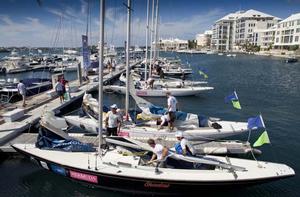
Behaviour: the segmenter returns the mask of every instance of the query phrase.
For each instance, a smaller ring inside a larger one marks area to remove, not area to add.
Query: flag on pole
[[[206,80],[208,77],[208,75],[202,71],[200,70],[199,69],[199,74],[202,75]]]
[[[253,145],[253,147],[255,147],[262,146],[262,145],[267,143],[270,144],[270,141],[267,131],[265,130]]]
[[[249,118],[248,121],[248,127],[247,125],[248,129],[266,128],[265,127],[265,125],[261,115],[258,115],[260,116]]]
[[[238,97],[236,93],[236,91],[234,91],[234,92],[226,97],[225,98],[225,103],[227,103],[231,102],[234,108],[239,109],[241,109],[241,107],[240,103],[238,99]]]

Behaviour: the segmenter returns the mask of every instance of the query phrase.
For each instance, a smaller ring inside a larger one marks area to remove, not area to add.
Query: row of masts
[[[146,47],[145,58],[146,62],[145,67],[145,81],[147,78],[147,72],[146,72],[148,65],[148,48],[149,32],[150,34],[150,41],[151,45],[149,63],[150,63],[149,68],[149,77],[152,72],[152,68],[151,64],[156,61],[157,57],[157,49],[156,44],[157,46],[158,30],[158,11],[159,0],[152,0],[152,10],[151,29],[149,26],[150,1],[151,0],[147,0],[147,13],[146,36]],[[102,111],[103,101],[103,60],[104,38],[104,32],[105,26],[104,28],[105,10],[105,0],[100,0],[100,22],[99,45],[99,99],[98,97],[99,103],[98,125],[99,131],[99,150],[101,150],[102,138],[102,132],[103,128],[102,123],[103,115]],[[131,28],[131,0],[128,0],[126,5],[127,9],[127,17],[126,50],[126,77],[127,75],[126,84],[125,110],[126,112],[126,120],[128,120],[129,102],[129,68],[130,70],[129,60],[130,56],[129,55],[130,42]]]

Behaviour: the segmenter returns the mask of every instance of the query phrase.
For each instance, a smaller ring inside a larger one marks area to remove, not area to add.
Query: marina
[[[163,39],[172,29],[176,35],[188,36],[181,33],[184,28],[195,33],[188,25],[179,21],[165,29],[169,25],[160,19],[167,17],[165,7],[173,7],[179,3],[166,5],[164,1],[154,0],[139,2],[128,0],[122,8],[113,7],[112,2],[85,0],[76,5],[70,2],[59,6],[66,7],[65,12],[56,10],[57,5],[45,1],[36,1],[37,6],[49,15],[59,15],[57,30],[53,31],[51,47],[0,47],[0,175],[0,189],[3,196],[121,196],[144,195],[158,196],[162,195],[183,196],[207,192],[213,196],[232,196],[237,194],[245,196],[297,196],[299,192],[299,143],[300,79],[299,46],[300,14],[282,15],[283,19],[251,8],[225,14],[221,10],[208,20],[213,26],[202,34],[197,34],[195,40]],[[142,19],[146,41],[137,36],[136,17],[141,15],[140,10],[146,10]],[[6,26],[15,19],[8,15],[0,15],[0,31],[6,32],[1,25]],[[28,17],[24,21],[34,27],[43,20]],[[77,19],[68,32],[65,22]],[[118,29],[122,25],[127,28],[123,39]],[[7,34],[2,35],[4,45],[10,46]],[[76,35],[77,28],[86,31],[80,36]],[[287,26],[295,26],[295,30],[285,30]],[[184,6],[200,5],[194,1]],[[97,29],[99,35],[95,38],[93,27]],[[178,22],[181,31],[174,31]],[[118,15],[122,16],[120,21],[115,21]],[[36,39],[32,45],[43,41]]]

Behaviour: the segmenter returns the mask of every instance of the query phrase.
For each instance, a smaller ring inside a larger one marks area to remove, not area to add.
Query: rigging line
[[[114,20],[113,23],[112,29],[111,40],[111,44],[114,45],[115,44],[114,41],[115,30],[116,26],[116,22]],[[116,0],[114,2],[114,19],[118,18],[117,17],[117,11]]]

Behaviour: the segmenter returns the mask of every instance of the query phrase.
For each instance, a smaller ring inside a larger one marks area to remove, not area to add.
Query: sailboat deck
[[[243,154],[248,153],[251,149],[250,143],[239,143],[236,141],[215,141],[211,142],[199,141],[194,141],[196,142],[191,142],[194,147],[197,154],[208,154],[203,151],[211,151],[209,152],[214,153],[225,154],[221,152],[225,151],[229,154]],[[22,133],[11,141],[4,144],[0,147],[0,151],[7,153],[15,153],[15,150],[9,145],[14,144],[35,144],[37,137],[38,133]],[[86,135],[79,133],[71,133],[70,136],[75,138],[82,142],[94,144],[94,146],[98,146],[98,138],[94,135]],[[157,143],[161,143],[163,145],[167,147],[172,148],[176,142],[171,140],[157,139]],[[145,143],[148,140],[145,138],[134,138]],[[255,148],[254,152],[259,153]]]

